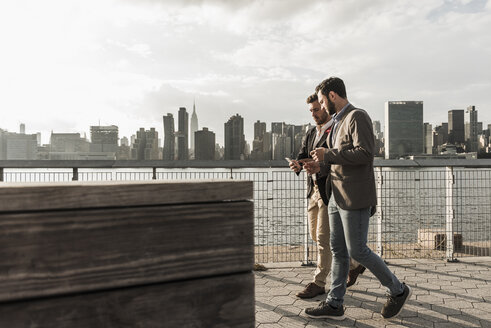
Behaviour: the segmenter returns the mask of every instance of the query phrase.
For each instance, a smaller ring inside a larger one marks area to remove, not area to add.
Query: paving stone
[[[452,282],[451,286],[456,286],[462,288],[468,289],[469,288],[477,288],[477,284],[474,282],[467,280],[463,280],[465,281],[458,281]]]
[[[373,315],[373,311],[372,310],[368,310],[364,308],[352,307],[346,309],[345,314],[347,316],[353,319],[358,320],[368,319],[372,319]]]
[[[298,316],[304,310],[300,308],[292,305],[278,305],[273,311],[283,316]]]
[[[475,302],[471,304],[473,304],[473,308],[480,309],[478,310],[489,311],[487,312],[491,313],[491,303],[487,302]]]
[[[293,305],[293,304],[295,301],[296,300],[291,297],[287,296],[275,296],[270,299],[269,303],[273,305]]]
[[[278,323],[283,327],[289,328],[293,328],[304,327],[308,322],[309,321],[305,318],[298,316],[294,317],[282,317]]]
[[[481,323],[479,319],[474,317],[463,315],[453,315],[448,317],[448,321],[452,323],[456,323],[464,327],[481,327]]]
[[[270,311],[266,312],[257,312],[255,316],[256,316],[256,322],[263,324],[264,323],[276,323],[280,320],[282,316],[274,312]]]
[[[386,320],[382,319],[378,320],[372,320],[356,320],[355,327],[360,328],[385,328],[387,323]]]
[[[437,304],[430,304],[431,306],[431,310],[433,311],[447,315],[458,315],[462,314],[462,311],[460,309],[456,309],[445,305]]]
[[[285,287],[279,288],[272,288],[267,292],[272,296],[286,296],[290,294],[290,290],[286,289]]]
[[[445,306],[456,309],[474,308],[472,302],[468,301],[458,300],[451,300],[445,299]]]
[[[265,285],[265,286],[270,287],[282,287],[286,286],[286,283],[278,281],[268,281]]]
[[[428,321],[427,319],[419,317],[410,317],[408,318],[403,318],[402,321],[402,326],[406,327],[410,327],[419,328],[426,327],[430,328],[433,327],[434,323],[432,321]]]
[[[465,327],[460,325],[459,325],[454,322],[437,322],[439,323],[434,323],[434,328],[448,328]]]
[[[271,324],[272,323],[269,323],[265,324],[260,324],[256,327],[259,328],[281,328],[283,327],[279,324],[275,323]]]
[[[431,310],[430,310],[425,309],[423,310],[418,311],[418,316],[419,318],[423,318],[429,321],[434,322],[446,322],[448,321],[448,317],[446,314]]]
[[[424,302],[434,304],[442,304],[444,303],[444,299],[440,296],[433,295],[429,294],[431,295],[418,295],[416,296],[416,300],[419,302]]]

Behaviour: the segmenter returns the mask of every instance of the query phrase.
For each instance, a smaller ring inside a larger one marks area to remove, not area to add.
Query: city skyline
[[[425,102],[424,122],[440,125],[449,110],[474,105],[480,112],[480,121],[491,122],[490,73],[487,68],[490,55],[491,3],[485,0],[425,1],[424,5],[401,0],[379,1],[363,4],[358,1],[219,1],[190,0],[185,2],[108,0],[78,2],[55,0],[27,1],[5,1],[0,4],[0,35],[3,41],[3,50],[0,54],[0,108],[2,115],[2,128],[17,132],[20,123],[26,123],[26,133],[42,132],[43,143],[47,143],[50,131],[84,134],[90,125],[118,125],[121,136],[130,136],[139,127],[161,127],[162,116],[181,107],[191,108],[195,97],[200,126],[215,131],[217,143],[224,144],[223,121],[238,112],[244,117],[245,139],[252,142],[254,121],[304,123],[311,119],[304,100],[324,78],[335,75],[345,79],[349,99],[354,105],[367,110],[374,120],[383,121],[385,101],[416,100]]]

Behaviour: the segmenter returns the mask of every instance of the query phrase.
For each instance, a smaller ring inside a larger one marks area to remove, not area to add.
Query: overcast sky
[[[269,131],[271,121],[301,124],[312,122],[304,100],[325,77],[338,76],[346,82],[349,102],[368,111],[373,119],[383,121],[384,102],[399,100],[422,100],[424,104],[424,121],[432,123],[447,122],[447,110],[476,105],[480,121],[491,125],[491,2],[484,0],[318,0],[223,1],[80,0],[1,0],[0,5],[0,128],[18,133],[20,123],[26,123],[26,133],[42,132],[43,143],[48,143],[50,131],[89,133],[89,125],[118,125],[121,137],[129,137],[139,128],[155,127],[162,137],[162,116],[172,112],[177,122],[178,107],[184,106],[191,113],[195,97],[200,129],[206,126],[217,134],[217,142],[223,145],[224,122],[237,113],[244,117],[246,137],[249,141],[253,138],[253,123],[258,120],[267,122]]]

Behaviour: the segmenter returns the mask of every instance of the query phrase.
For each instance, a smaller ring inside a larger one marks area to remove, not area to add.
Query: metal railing
[[[450,261],[466,256],[490,256],[491,246],[491,162],[460,161],[456,167],[447,161],[440,163],[427,160],[422,163],[411,161],[380,161],[375,163],[378,203],[377,212],[371,220],[368,239],[369,246],[384,258],[444,258]],[[155,166],[123,168],[118,166],[91,168],[87,163],[85,167],[60,168],[56,169],[0,168],[0,181],[19,182],[69,181],[146,180],[157,179],[162,180],[219,179],[253,180],[254,185],[255,249],[256,263],[300,261],[306,265],[316,259],[316,247],[308,235],[304,172],[298,176],[285,168],[246,168],[168,168]]]

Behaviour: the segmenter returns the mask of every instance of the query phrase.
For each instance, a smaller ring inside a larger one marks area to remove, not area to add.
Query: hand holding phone
[[[295,172],[299,172],[302,168],[303,163],[301,161],[293,160],[287,157],[285,157],[285,160],[287,160],[291,169]]]

